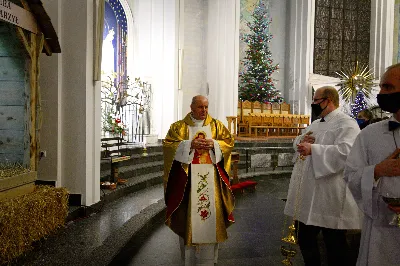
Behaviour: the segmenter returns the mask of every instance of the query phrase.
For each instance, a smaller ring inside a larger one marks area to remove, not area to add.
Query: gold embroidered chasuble
[[[189,127],[193,127],[194,125],[189,113],[184,119],[172,124],[168,133],[163,142],[164,156],[164,183],[165,199],[167,207],[167,219],[165,223],[176,233],[185,239],[185,245],[192,245],[192,229],[190,205],[190,188],[191,176],[189,164],[181,163],[174,160],[176,151],[180,143],[184,140],[189,140]],[[234,206],[234,198],[230,188],[228,175],[230,168],[230,154],[234,144],[234,138],[222,123],[208,115],[204,122],[203,126],[209,125],[211,130],[212,138],[218,142],[223,155],[223,159],[220,163],[214,164],[214,185],[216,216],[216,242],[222,242],[227,239],[227,235],[226,228],[234,222],[232,213]]]

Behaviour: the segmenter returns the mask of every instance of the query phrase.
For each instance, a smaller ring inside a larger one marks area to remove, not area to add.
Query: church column
[[[94,0],[81,1],[77,0],[69,0],[61,3],[62,19],[62,30],[60,42],[62,47],[62,95],[61,99],[62,117],[61,121],[62,135],[61,139],[62,153],[62,184],[73,194],[82,194],[82,204],[89,205],[100,201],[100,116],[100,82],[93,82],[94,35],[93,31],[94,19]]]
[[[208,18],[207,41],[207,77],[209,97],[209,110],[210,114],[224,123],[227,124],[226,116],[237,115],[238,87],[239,39],[240,0],[214,0],[208,2]]]
[[[293,0],[289,2],[289,10],[290,22],[288,23],[289,29],[289,52],[286,75],[286,82],[285,98],[289,99],[292,112],[296,114],[310,114],[310,105],[312,101],[311,88],[309,81],[310,73],[313,73],[313,63],[314,29],[315,5],[315,0]]]
[[[94,23],[94,0],[83,1],[79,0],[64,1],[60,0],[43,0],[43,4],[55,26],[62,49],[61,53],[48,58],[43,57],[40,79],[42,92],[43,124],[41,139],[42,149],[46,149],[48,155],[39,162],[39,178],[48,181],[57,181],[56,185],[66,187],[70,193],[81,196],[81,204],[92,205],[100,200],[100,120],[101,116],[100,103],[100,82],[93,82],[94,33],[93,29]]]
[[[395,0],[372,0],[371,5],[371,19],[370,58],[370,67],[374,69],[375,78],[379,79],[384,72],[386,67],[392,65],[393,47],[394,13],[395,5]]]

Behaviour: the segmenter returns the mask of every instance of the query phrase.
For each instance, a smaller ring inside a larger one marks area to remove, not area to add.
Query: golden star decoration
[[[358,62],[356,62],[356,66],[352,67],[347,70],[343,70],[335,73],[339,76],[341,81],[338,85],[342,87],[338,90],[342,97],[345,102],[351,103],[355,98],[358,92],[363,93],[365,97],[369,99],[371,96],[371,89],[374,84],[373,80],[374,78],[372,70],[367,67],[369,66],[360,66]]]

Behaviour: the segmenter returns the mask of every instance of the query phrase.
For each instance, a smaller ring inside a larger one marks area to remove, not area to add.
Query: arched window
[[[106,0],[105,3],[104,24],[102,54],[102,61],[101,68],[104,75],[108,76],[113,72],[117,73],[118,78],[116,79],[126,77],[127,73],[127,18],[124,9],[119,0]]]

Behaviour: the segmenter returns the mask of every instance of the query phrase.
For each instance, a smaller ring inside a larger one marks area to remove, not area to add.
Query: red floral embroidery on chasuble
[[[200,214],[200,215],[204,221],[206,219],[209,217],[209,212],[206,210],[202,210]]]

